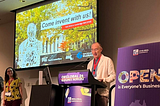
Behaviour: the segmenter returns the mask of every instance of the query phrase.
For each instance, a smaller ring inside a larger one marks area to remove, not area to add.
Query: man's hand
[[[103,79],[98,79],[98,81],[103,82]]]

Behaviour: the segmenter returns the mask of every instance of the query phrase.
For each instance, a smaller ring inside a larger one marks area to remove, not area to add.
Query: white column
[[[51,45],[51,53],[55,52],[54,51],[54,41]]]
[[[49,39],[48,42],[47,49],[48,47],[47,53],[48,53],[52,52],[50,50],[50,45],[49,40],[50,42],[50,37],[47,38]]]
[[[43,71],[39,71],[39,85],[42,85],[43,83]]]
[[[45,40],[44,47],[44,53],[48,52],[46,50],[47,45],[46,47],[46,44],[47,42]]]
[[[57,43],[57,39],[56,37],[55,44],[55,52],[57,52],[57,47],[58,49],[57,45],[58,47]]]

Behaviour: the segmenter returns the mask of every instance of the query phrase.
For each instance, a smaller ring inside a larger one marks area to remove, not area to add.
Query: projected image
[[[97,41],[97,4],[96,0],[62,0],[48,4],[17,13],[16,16],[16,24],[15,47],[15,69],[25,68],[36,67],[48,65],[60,64],[74,62],[85,61],[87,58],[92,57],[91,48],[91,44]]]

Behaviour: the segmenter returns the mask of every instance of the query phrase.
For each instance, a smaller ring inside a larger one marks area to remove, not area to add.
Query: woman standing
[[[22,99],[22,86],[21,86],[22,84],[20,79],[16,77],[18,76],[17,75],[15,71],[12,67],[8,67],[5,72],[5,77],[4,86],[4,90],[3,99],[4,97],[3,104],[5,106],[20,106]]]

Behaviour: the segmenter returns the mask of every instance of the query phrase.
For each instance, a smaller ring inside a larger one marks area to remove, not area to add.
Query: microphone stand
[[[87,58],[87,60],[73,67],[68,70],[68,71],[72,71],[71,70],[76,68],[88,61],[91,59],[89,58]]]

